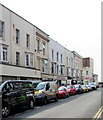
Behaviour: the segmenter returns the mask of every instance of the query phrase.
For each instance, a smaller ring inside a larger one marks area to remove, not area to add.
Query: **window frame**
[[[34,67],[34,55],[35,54],[26,52],[25,55],[25,66],[28,67]],[[27,61],[27,57],[28,55],[28,59]],[[28,63],[28,64],[27,65],[27,63]]]
[[[16,52],[16,65],[19,66],[20,64],[20,52]],[[18,58],[18,63],[17,60],[17,53],[19,57]]]
[[[44,59],[42,59],[42,71],[43,73],[47,73],[48,71],[48,60]],[[46,63],[45,64],[45,62],[46,62]]]
[[[4,22],[0,20],[0,27],[1,25],[0,30],[0,38],[4,38],[5,27],[5,23]]]
[[[16,30],[16,44],[20,44],[20,31],[17,27]]]
[[[47,54],[46,53],[46,43],[44,42],[42,43],[43,49],[43,55]]]
[[[26,34],[26,48],[30,48],[30,34]]]
[[[0,61],[4,62],[8,62],[8,46],[0,44]],[[7,49],[4,49],[5,48]],[[5,59],[4,60],[4,58],[5,58]]]

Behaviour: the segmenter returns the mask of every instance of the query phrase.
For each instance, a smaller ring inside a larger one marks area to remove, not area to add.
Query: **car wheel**
[[[55,103],[56,102],[58,101],[58,97],[56,96],[54,99]]]
[[[10,108],[8,106],[4,106],[2,109],[2,115],[3,117],[7,117],[10,113]]]
[[[41,104],[43,105],[46,105],[48,101],[46,96],[45,99],[44,97]]]
[[[70,93],[68,93],[68,97],[70,97]]]
[[[73,94],[76,95],[78,93],[76,92]]]
[[[66,98],[66,95],[64,93],[64,98]]]
[[[28,108],[31,109],[33,109],[35,105],[34,102],[34,100],[30,100]]]

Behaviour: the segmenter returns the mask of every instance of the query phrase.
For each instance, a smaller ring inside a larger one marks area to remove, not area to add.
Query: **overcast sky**
[[[94,61],[94,73],[99,75],[99,82],[101,79],[101,1],[103,0],[0,0],[0,3],[4,5],[21,16],[26,19],[30,22],[38,27],[45,32],[50,35],[51,38],[58,42],[72,51],[76,51],[78,53],[83,57],[90,57],[95,60]]]

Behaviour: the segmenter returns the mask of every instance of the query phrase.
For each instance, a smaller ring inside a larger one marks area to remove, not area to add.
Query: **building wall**
[[[24,73],[29,70],[30,73],[33,73],[33,71],[34,68],[34,73],[36,70],[37,74],[34,74],[34,77],[33,74],[29,74],[28,78],[29,77],[39,78],[41,77],[40,72],[40,70],[37,70],[36,66],[35,55],[35,46],[36,38],[35,40],[36,36],[36,27],[31,24],[27,21],[16,14],[5,7],[1,5],[0,4],[0,9],[2,12],[2,13],[0,12],[1,16],[0,14],[0,20],[4,22],[4,38],[0,37],[0,45],[3,46],[3,45],[7,46],[7,55],[8,61],[5,62],[5,64],[7,65],[3,66],[2,67],[3,70],[5,66],[5,68],[7,73],[7,76],[11,74],[9,74],[10,71],[7,69],[10,68],[11,70],[16,69],[15,68],[17,69],[17,71],[21,69],[21,67],[23,67],[22,72],[19,72],[19,77],[24,75],[24,77],[27,77],[26,73],[25,75]],[[25,53],[29,53],[33,55],[33,63],[34,63],[32,67],[30,66],[27,67],[25,64],[26,59],[25,54]],[[20,31],[20,42],[18,45],[16,42],[16,29],[19,29]],[[17,67],[16,66],[16,52],[19,52],[20,54],[20,61],[19,68]],[[26,46],[26,34],[29,34],[30,36],[30,46],[28,49]],[[17,72],[14,70],[13,73],[12,71],[11,71],[13,77],[14,76],[16,75],[16,73],[14,74],[14,71]],[[4,74],[4,70],[2,72],[3,76]],[[29,69],[30,67],[33,68],[33,69]],[[11,66],[8,65],[10,64]],[[5,74],[6,76],[6,73]]]
[[[86,62],[89,63],[89,67],[87,63],[87,66],[83,67],[83,70],[84,82],[89,83],[87,82],[92,82],[93,81],[93,77],[94,67],[93,59],[92,58],[88,58],[88,60],[86,57],[87,62],[86,60]],[[84,60],[85,61],[85,58],[83,58]]]
[[[64,67],[63,70],[63,76],[65,76],[65,58],[64,60],[65,56],[64,58],[65,53],[64,55],[65,51],[64,53],[64,47],[58,43],[58,42],[51,39],[50,38],[49,47],[49,51],[50,59],[50,63],[54,62],[52,63],[56,63],[54,64],[58,65],[59,69],[58,67],[59,71],[58,69],[58,75],[61,75],[61,70],[60,66],[62,65]],[[52,49],[54,52],[54,60],[52,60]],[[52,68],[51,67],[51,63],[50,65],[50,73],[52,73],[51,70]],[[58,54],[58,62],[57,59],[57,52]],[[62,56],[62,63],[61,60],[61,54]]]
[[[47,80],[48,79],[48,75],[46,75],[50,73],[50,67],[49,63],[50,65],[49,56],[49,35],[48,35],[42,31],[39,30],[39,28],[36,28],[36,44],[35,43],[36,49],[35,48],[36,52],[35,51],[36,55],[36,58],[35,56],[36,59],[35,58],[36,63],[36,68],[40,69],[42,74],[41,78],[42,76],[42,78]],[[44,51],[43,48],[45,48],[45,52],[42,51]],[[38,47],[38,42],[37,41],[39,41],[39,45]],[[39,46],[39,51],[38,49]],[[43,63],[44,60],[44,65]],[[48,63],[45,63],[46,62]]]
[[[71,77],[76,80],[82,80],[82,78],[86,81],[90,80],[88,79],[93,79],[93,72],[94,72],[93,68],[94,62],[93,64],[93,59],[89,58],[89,65],[83,67],[83,59],[81,55],[74,51],[71,51],[67,49],[56,41],[52,40],[54,39],[49,38],[49,35],[38,28],[26,20],[7,8],[0,4],[0,21],[4,22],[4,38],[0,37],[0,53],[2,53],[3,46],[7,46],[7,57],[8,61],[3,62],[5,61],[0,60],[0,78],[3,74],[3,79],[19,79],[22,77],[29,79],[38,79],[42,78],[48,80],[46,79],[52,78],[50,79],[67,80],[67,76]],[[26,55],[28,52],[30,59],[28,60],[32,61],[32,56],[33,58],[33,66],[26,66],[26,60],[27,56]],[[16,42],[16,29],[18,29],[20,33],[20,42],[18,45]],[[16,52],[20,53],[20,63],[17,67],[16,62]],[[27,49],[26,44],[26,34],[28,34],[30,38],[30,45]],[[52,60],[52,49],[54,52],[54,57]],[[52,64],[54,67],[54,71],[52,74]],[[67,67],[69,72],[67,75]],[[88,71],[88,75],[86,75],[86,71]],[[57,52],[58,54],[58,62],[57,59]],[[39,41],[39,48],[38,45],[38,39]],[[58,67],[58,74],[57,71],[57,65]],[[82,74],[82,70],[83,72],[83,77]],[[67,61],[68,58],[68,63]]]
[[[72,77],[72,70],[71,72],[72,62],[71,64],[72,55],[71,51],[65,48],[64,47],[65,51],[65,58],[64,56],[65,60],[65,75],[71,77]]]
[[[83,61],[82,55],[81,57],[77,52],[73,51],[72,52],[73,56],[72,54],[73,59],[72,57],[73,61],[72,74],[75,80],[81,81],[82,79],[82,75],[83,67],[82,63],[83,65],[82,61]]]

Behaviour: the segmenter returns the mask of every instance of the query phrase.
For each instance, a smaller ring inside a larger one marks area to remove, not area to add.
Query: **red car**
[[[68,85],[67,88],[69,90],[69,94],[72,95],[76,94],[76,90],[75,86],[72,85]]]
[[[69,93],[67,92],[69,92],[67,88],[64,86],[62,86],[58,88],[58,97],[61,98],[65,98],[69,96]]]

